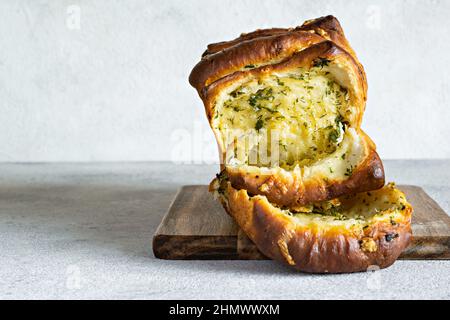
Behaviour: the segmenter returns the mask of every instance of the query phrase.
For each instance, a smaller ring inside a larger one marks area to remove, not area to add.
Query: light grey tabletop
[[[196,299],[300,299],[347,298],[351,299],[450,298],[450,261],[398,261],[388,269],[367,273],[336,275],[314,275],[297,273],[275,262],[269,261],[171,261],[155,259],[151,248],[152,236],[179,187],[186,184],[207,184],[216,172],[217,165],[178,165],[170,163],[119,163],[111,164],[0,164],[0,298],[55,298]],[[441,206],[446,212],[450,212],[450,160],[429,161],[384,161],[387,181],[422,186]]]

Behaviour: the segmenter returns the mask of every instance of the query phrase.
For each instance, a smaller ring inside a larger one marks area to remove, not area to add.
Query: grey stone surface
[[[186,299],[190,298],[233,299],[301,299],[346,298],[351,299],[450,298],[450,261],[398,261],[390,268],[376,272],[340,275],[313,275],[297,273],[275,262],[269,261],[167,261],[155,259],[151,249],[152,236],[179,187],[185,184],[207,184],[216,171],[216,166],[192,165],[177,165],[169,163],[130,163],[120,164],[0,164],[0,298],[67,298]],[[385,161],[387,179],[399,183],[420,185],[439,203],[446,212],[450,212],[450,160],[427,161]]]

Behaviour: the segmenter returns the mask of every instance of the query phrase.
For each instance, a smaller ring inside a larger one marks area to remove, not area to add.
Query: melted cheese
[[[389,184],[381,189],[370,192],[365,192],[354,195],[340,197],[338,203],[324,202],[312,205],[306,212],[295,212],[291,210],[282,210],[282,212],[291,216],[295,219],[296,225],[304,227],[312,227],[318,229],[323,228],[342,227],[360,232],[366,227],[374,223],[383,222],[393,224],[404,219],[404,214],[408,204],[404,195],[401,191],[396,188],[394,184]]]
[[[295,73],[283,74],[273,74],[260,78],[253,78],[236,84],[227,90],[216,100],[214,117],[212,123],[213,127],[219,134],[227,151],[226,163],[264,167],[279,167],[287,169],[291,169],[298,165],[303,166],[312,164],[336,152],[344,136],[345,122],[349,112],[349,97],[347,90],[334,81],[328,72],[320,68],[313,68],[309,70],[299,69]]]
[[[318,178],[334,180],[343,179],[352,175],[353,170],[367,155],[367,150],[365,147],[365,143],[362,138],[358,134],[356,130],[352,128],[346,128],[343,136],[338,148],[333,152],[325,156],[310,166],[302,166],[297,163],[293,166],[275,167],[261,167],[248,165],[238,160],[238,158],[234,158],[228,161],[227,170],[230,172],[246,172],[263,176],[270,176],[272,175],[284,177],[287,179],[294,176],[303,181],[310,179]]]

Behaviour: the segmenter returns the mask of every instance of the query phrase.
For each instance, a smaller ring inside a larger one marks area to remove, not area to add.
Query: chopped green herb
[[[268,107],[260,105],[258,105],[258,106],[259,109],[263,109],[271,113],[275,113],[276,111],[271,109]]]
[[[353,167],[351,166],[348,168],[347,168],[345,173],[343,174],[346,176],[350,177],[352,175],[353,171]]]
[[[331,60],[324,58],[318,57],[320,58],[315,59],[313,63],[313,67],[318,67],[323,68],[324,66],[328,66],[329,62],[331,62]]]
[[[335,143],[337,142],[340,136],[340,132],[339,131],[341,130],[335,129],[333,130],[331,130],[329,134],[329,140],[330,140]]]
[[[264,124],[262,119],[258,119],[255,125],[255,129],[258,131],[263,127],[263,123]]]
[[[219,187],[217,190],[218,193],[220,194],[224,194],[226,190],[226,182],[228,181],[228,177],[226,171],[224,170],[219,173],[221,174],[216,174],[216,177],[219,183]]]
[[[304,80],[304,74],[297,75],[293,74],[291,74],[288,76],[290,79],[299,80]]]
[[[234,98],[235,98],[240,95],[244,93],[243,92],[239,90],[242,88],[239,88],[235,90],[230,93],[230,96]]]
[[[393,217],[391,215],[390,218],[390,222],[392,226],[396,226],[397,224],[397,222],[395,222]]]
[[[248,101],[251,107],[257,107],[258,102],[261,100],[273,101],[274,99],[272,88],[267,88],[263,89],[259,89],[256,93],[250,95]]]
[[[276,78],[277,84],[281,86],[284,86],[285,85],[283,81],[281,81],[277,76]]]
[[[255,65],[251,64],[247,65],[243,67],[249,69],[251,68],[255,68]]]

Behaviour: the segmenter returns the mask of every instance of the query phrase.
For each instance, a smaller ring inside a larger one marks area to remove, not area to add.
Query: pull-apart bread
[[[305,22],[301,27],[286,29],[266,29],[244,34],[234,40],[210,44],[191,73],[189,81],[196,89],[203,102],[210,125],[216,137],[221,159],[221,172],[209,188],[218,195],[224,207],[264,254],[271,258],[284,261],[300,270],[311,272],[340,272],[363,271],[372,263],[384,268],[393,263],[409,242],[411,208],[400,191],[392,185],[385,186],[384,171],[374,143],[360,128],[366,102],[367,84],[364,69],[349,44],[337,19],[331,16]]]

